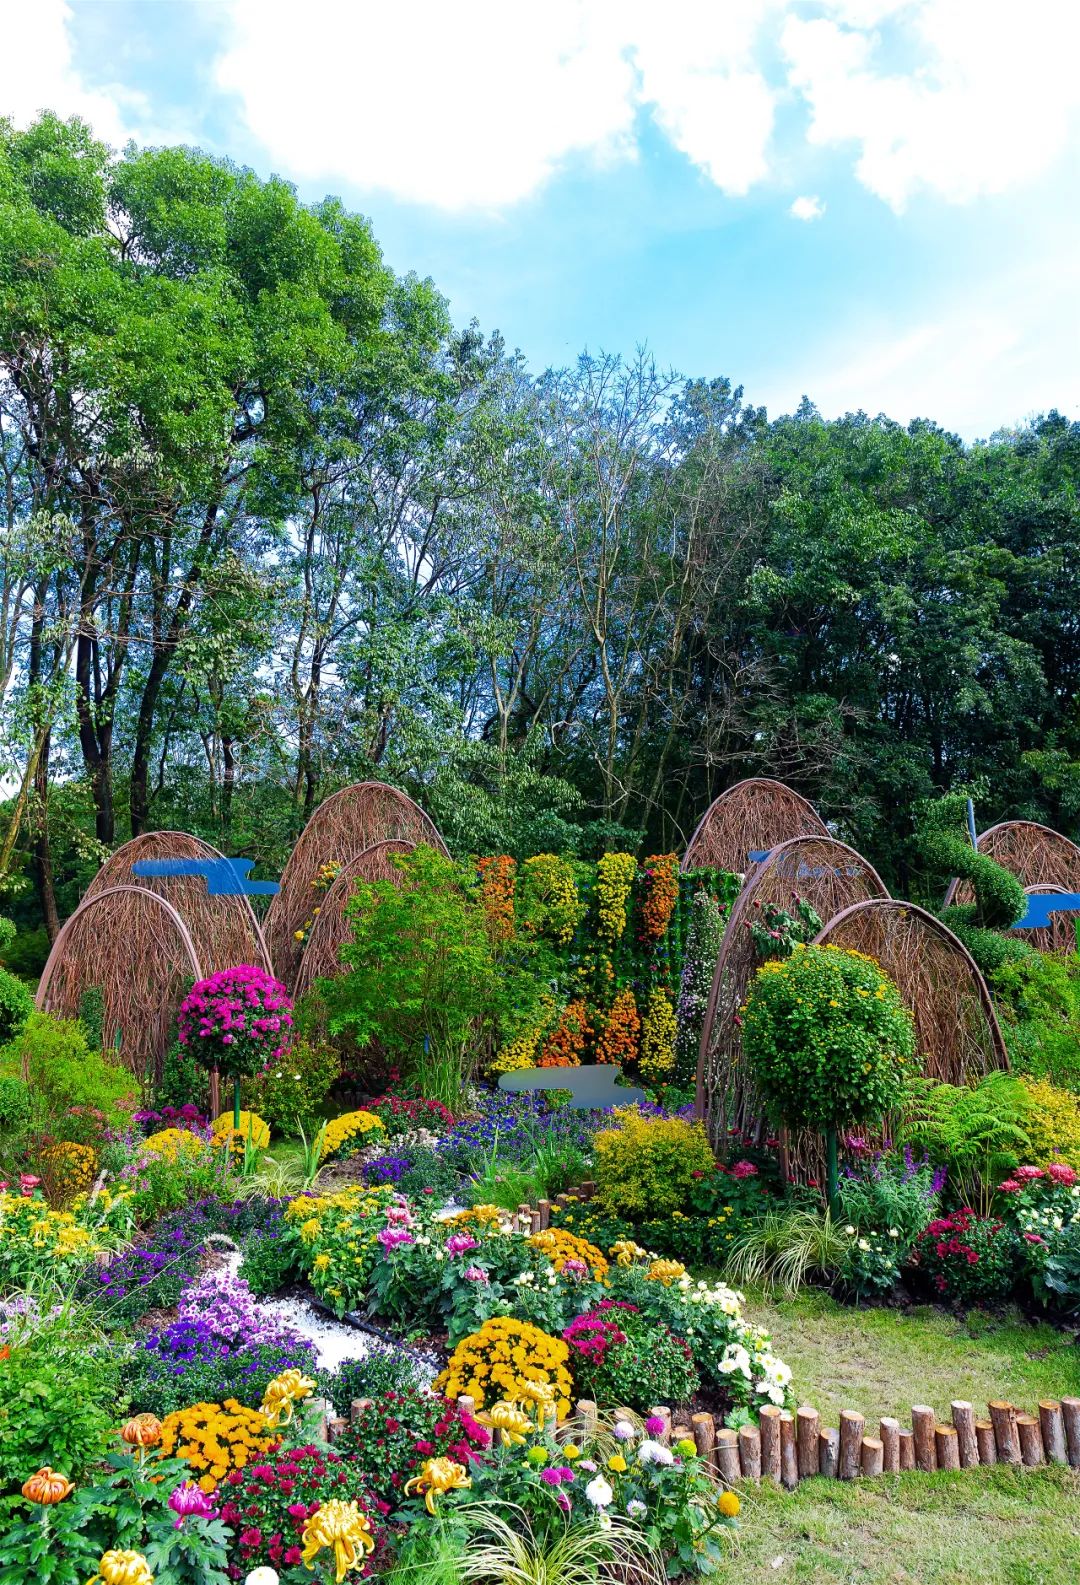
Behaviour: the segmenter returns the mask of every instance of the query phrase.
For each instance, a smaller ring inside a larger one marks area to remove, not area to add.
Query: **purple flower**
[[[211,1498],[192,1482],[185,1482],[174,1489],[168,1500],[168,1506],[177,1516],[173,1528],[181,1529],[185,1518],[194,1517],[209,1519],[216,1517],[216,1510]]]

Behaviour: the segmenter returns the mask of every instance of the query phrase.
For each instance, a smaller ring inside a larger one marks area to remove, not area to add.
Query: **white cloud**
[[[790,206],[789,212],[795,218],[804,222],[811,222],[821,218],[824,214],[826,206],[817,195],[800,195],[794,199]]]
[[[953,203],[1008,191],[1044,172],[1067,147],[1080,105],[1080,78],[1075,65],[1080,46],[1080,9],[1075,0],[1028,0],[1020,7],[1003,0],[824,0],[823,14],[809,20],[792,10],[782,28],[781,41],[791,83],[810,109],[809,140],[818,145],[857,146],[856,177],[898,212],[922,189]]]
[[[77,115],[89,122],[97,138],[119,147],[131,136],[145,136],[149,117],[146,97],[116,83],[100,89],[86,88],[73,62],[68,26],[73,11],[67,0],[32,0],[32,4],[14,5],[4,9],[3,48],[0,58],[0,113],[23,127],[45,108],[65,117]]]
[[[250,130],[292,173],[312,179],[335,178],[392,192],[396,197],[449,209],[502,206],[527,198],[573,154],[602,161],[635,157],[639,113],[651,114],[673,143],[726,192],[739,195],[765,176],[775,94],[754,61],[755,33],[776,0],[750,0],[738,7],[674,0],[660,14],[643,0],[550,0],[542,6],[494,0],[414,0],[409,6],[347,7],[334,0],[308,0],[302,9],[275,0],[228,0],[225,49],[215,66],[218,85],[235,94]]]

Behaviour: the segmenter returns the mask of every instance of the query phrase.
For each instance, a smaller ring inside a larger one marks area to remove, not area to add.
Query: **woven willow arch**
[[[1052,887],[1069,892],[1080,892],[1080,848],[1064,835],[1048,827],[1030,821],[1014,820],[1000,823],[979,834],[976,840],[977,849],[1010,871],[1026,889]],[[969,881],[953,879],[944,898],[946,905],[972,903],[975,897]]]
[[[35,1001],[36,1008],[64,1018],[77,1017],[84,992],[96,986],[103,992],[102,1039],[110,1047],[119,1033],[122,1058],[140,1080],[158,1077],[179,1004],[189,980],[203,978],[203,970],[191,933],[179,912],[167,899],[145,887],[122,885],[105,888],[87,896],[65,923],[55,941],[41,977]]]
[[[144,833],[121,845],[104,863],[84,893],[84,902],[118,887],[133,886],[149,891],[169,902],[184,919],[205,975],[243,964],[254,964],[272,973],[270,955],[260,926],[247,895],[210,895],[205,875],[143,876],[134,874],[132,865],[141,860],[186,859],[220,860],[225,855],[203,839],[185,832],[160,831]]]
[[[956,1085],[994,1069],[1009,1067],[1005,1044],[986,982],[966,947],[940,919],[914,904],[891,898],[862,902],[842,911],[827,923],[815,940],[860,951],[874,958],[898,985],[902,998],[914,1015],[918,1048],[927,1077]]]
[[[318,978],[333,976],[340,967],[340,948],[348,937],[349,929],[345,910],[356,880],[379,881],[388,880],[400,886],[403,874],[392,861],[394,855],[407,854],[414,851],[415,844],[402,840],[392,839],[372,845],[343,866],[324,895],[304,946],[296,979],[296,996],[303,995]]]
[[[315,811],[300,836],[284,870],[278,892],[273,898],[266,918],[266,932],[276,973],[291,990],[296,982],[303,950],[295,935],[310,918],[315,897],[311,888],[323,863],[347,864],[373,845],[394,839],[414,844],[424,843],[444,853],[448,852],[432,820],[409,796],[385,783],[367,782],[344,788],[323,801]]]
[[[851,847],[829,836],[799,835],[779,844],[753,869],[734,904],[723,935],[702,1029],[698,1060],[695,1114],[707,1118],[715,1148],[722,1149],[727,1126],[742,1134],[756,1133],[762,1119],[762,1107],[742,1059],[741,1030],[735,1019],[760,960],[753,946],[750,927],[758,905],[786,905],[794,892],[811,904],[822,919],[831,919],[849,905],[870,898],[888,899],[888,891],[874,867]]]
[[[768,778],[753,778],[739,782],[719,795],[710,806],[694,831],[683,858],[682,870],[708,866],[743,875],[750,869],[749,852],[770,850],[789,839],[805,835],[828,837],[826,825],[809,802],[784,784]]]

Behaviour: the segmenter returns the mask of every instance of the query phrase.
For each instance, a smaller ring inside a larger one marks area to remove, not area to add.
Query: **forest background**
[[[0,884],[20,934],[8,966],[32,973],[104,855],[129,835],[160,826],[192,830],[274,878],[314,805],[348,781],[384,778],[418,798],[456,853],[679,849],[716,793],[744,775],[778,776],[805,794],[901,895],[921,896],[910,845],[913,806],[939,790],[973,791],[982,824],[1029,817],[1072,832],[1080,812],[1080,506],[1080,428],[1055,412],[968,446],[927,418],[905,426],[860,412],[826,422],[807,398],[794,414],[772,419],[725,375],[666,372],[643,349],[628,358],[587,351],[571,367],[536,372],[496,334],[454,326],[435,284],[388,270],[369,225],[333,199],[305,208],[288,185],[178,147],[110,155],[83,123],[44,116],[23,133],[0,121],[0,754]]]

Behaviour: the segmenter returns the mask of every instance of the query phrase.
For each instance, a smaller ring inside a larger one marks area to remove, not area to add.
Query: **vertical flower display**
[[[641,1025],[633,989],[625,988],[617,994],[612,1004],[596,1048],[596,1062],[618,1064],[625,1068],[638,1059],[641,1033]]]
[[[481,896],[492,941],[495,946],[504,945],[512,939],[515,931],[515,897],[517,866],[516,861],[508,855],[479,857],[477,864],[481,885]]]
[[[556,1027],[544,1042],[537,1066],[542,1067],[568,1067],[581,1065],[585,1053],[587,1041],[592,1033],[586,1003],[579,998],[567,1003]]]
[[[674,1010],[666,993],[661,987],[657,986],[651,991],[641,1025],[641,1037],[640,1072],[645,1079],[656,1081],[668,1075],[674,1067],[677,1024]]]
[[[569,947],[585,912],[572,863],[563,856],[548,853],[535,856],[525,861],[520,870],[516,895],[522,927],[526,934],[544,936],[563,948]]]
[[[628,907],[637,870],[637,863],[632,853],[610,852],[602,855],[597,863],[595,892],[597,912],[597,932],[604,941],[614,944],[622,938],[628,922]]]

